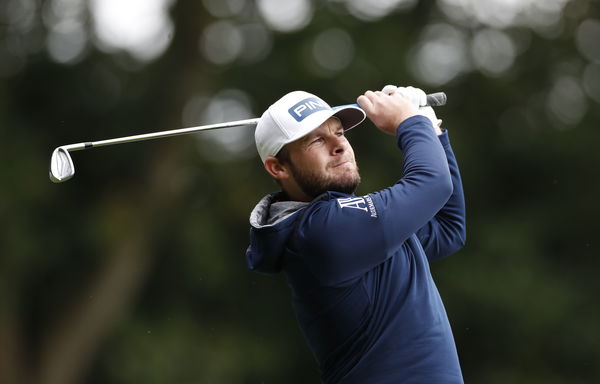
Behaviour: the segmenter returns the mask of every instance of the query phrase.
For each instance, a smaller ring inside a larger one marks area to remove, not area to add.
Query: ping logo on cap
[[[311,97],[302,100],[290,108],[288,111],[294,118],[295,120],[299,122],[313,113],[322,110],[327,110],[331,109],[325,102],[315,97]]]

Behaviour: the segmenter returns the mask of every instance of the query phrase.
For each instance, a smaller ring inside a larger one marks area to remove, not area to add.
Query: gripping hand
[[[395,93],[399,94],[406,99],[417,108],[417,113],[426,117],[430,120],[434,129],[439,136],[442,132],[440,128],[442,120],[438,119],[432,107],[426,106],[427,102],[427,94],[421,89],[409,86],[410,87],[399,87],[392,85],[386,85],[382,90],[383,93],[390,95]]]

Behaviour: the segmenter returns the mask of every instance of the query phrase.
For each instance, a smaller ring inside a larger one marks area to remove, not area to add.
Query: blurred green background
[[[364,91],[380,89],[386,84],[409,85],[448,93],[448,105],[437,110],[450,134],[461,167],[468,206],[468,242],[461,252],[432,266],[453,327],[466,383],[600,383],[599,230],[600,162],[600,8],[595,0],[336,0],[199,0],[2,0],[0,8],[0,382],[54,384],[103,383],[318,383],[318,370],[295,322],[284,277],[259,276],[246,269],[244,255],[248,239],[248,216],[256,201],[277,187],[264,172],[254,148],[252,129],[247,127],[72,153],[77,172],[73,180],[58,185],[48,181],[49,154],[59,145],[259,116],[265,108],[289,90],[302,89],[318,94],[333,105],[351,103]],[[349,133],[364,177],[358,194],[387,187],[399,177],[400,154],[392,140],[367,123]]]

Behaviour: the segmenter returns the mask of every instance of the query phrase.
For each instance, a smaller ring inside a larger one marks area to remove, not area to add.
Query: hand
[[[365,94],[358,97],[357,102],[377,128],[384,132],[391,134],[395,134],[397,128],[404,120],[417,114],[418,108],[407,99],[398,93],[389,95],[379,91],[373,92],[368,90]]]
[[[442,135],[441,126],[442,120],[438,119],[432,107],[426,107],[427,99],[425,92],[420,89],[409,86],[410,87],[397,87],[393,85],[386,85],[382,90],[382,92],[390,95],[398,93],[410,101],[418,109],[417,113],[426,117],[430,120],[437,135]]]

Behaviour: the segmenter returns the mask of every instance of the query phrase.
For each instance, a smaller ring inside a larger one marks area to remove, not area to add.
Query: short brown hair
[[[288,148],[286,144],[275,156],[275,157],[280,163],[284,164],[288,164],[291,162],[291,158],[289,149]]]
[[[291,164],[291,159],[290,152],[286,144],[274,157],[282,164]],[[276,179],[275,178],[276,183],[283,189],[283,187],[280,181]]]

